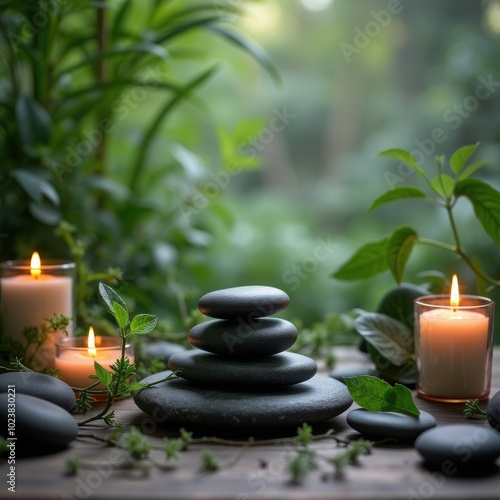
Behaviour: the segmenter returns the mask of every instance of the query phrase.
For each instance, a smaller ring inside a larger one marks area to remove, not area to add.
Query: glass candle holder
[[[110,366],[116,362],[121,356],[122,340],[120,337],[101,336],[95,336],[95,347],[88,347],[88,337],[80,336],[82,337],[66,337],[61,339],[56,345],[56,349],[55,368],[59,370],[59,375],[63,381],[74,388],[85,388],[97,381],[94,379],[90,379],[89,375],[95,374],[94,362],[97,361],[105,370],[111,371]],[[129,358],[130,362],[134,362],[134,353],[132,344],[127,343],[125,346],[125,354]],[[100,384],[94,388],[101,391],[105,387]]]
[[[24,361],[29,361],[30,367],[36,371],[54,368],[55,348],[56,341],[62,336],[62,332],[50,333],[44,343],[37,349],[29,345],[23,333],[26,327],[39,327],[47,324],[45,318],[52,318],[54,313],[74,318],[74,300],[75,266],[73,262],[58,260],[45,260],[34,269],[30,261],[12,260],[0,264],[0,285],[2,316],[3,334],[27,346],[27,351]],[[72,334],[72,321],[67,328],[68,334]]]
[[[476,399],[483,400],[489,397],[491,379],[491,366],[493,342],[494,302],[487,298],[469,295],[461,295],[459,306],[450,306],[450,295],[430,295],[421,297],[415,300],[415,346],[417,377],[416,391],[418,395],[424,398],[444,402],[463,402]]]

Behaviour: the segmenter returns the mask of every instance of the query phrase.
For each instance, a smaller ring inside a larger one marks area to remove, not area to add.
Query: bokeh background
[[[53,128],[45,150],[30,155],[12,152],[7,111],[3,111],[0,213],[1,259],[28,258],[34,248],[51,257],[67,257],[71,252],[54,230],[63,219],[74,226],[74,237],[84,245],[87,266],[97,271],[112,266],[124,270],[116,286],[141,310],[157,313],[175,331],[183,328],[200,295],[219,288],[251,284],[267,284],[284,289],[291,296],[291,305],[282,315],[307,326],[322,321],[329,314],[347,312],[354,308],[374,309],[394,280],[389,273],[358,282],[341,282],[331,276],[363,243],[380,239],[402,224],[414,226],[420,235],[452,243],[445,212],[423,201],[405,201],[368,212],[372,200],[395,185],[420,185],[418,179],[392,160],[374,156],[388,147],[403,147],[413,151],[426,169],[435,168],[434,156],[449,155],[460,146],[481,142],[474,159],[493,162],[477,175],[499,189],[500,121],[500,1],[453,0],[370,0],[262,0],[166,1],[162,12],[152,15],[154,2],[110,1],[104,16],[111,26],[107,43],[125,43],[111,28],[121,14],[122,38],[133,35],[135,41],[154,40],[163,13],[171,28],[187,20],[171,13],[204,4],[203,16],[227,15],[231,29],[263,48],[281,77],[281,84],[250,54],[209,29],[191,29],[167,44],[170,59],[141,66],[135,77],[181,82],[215,66],[214,73],[155,127],[143,155],[138,155],[148,128],[168,100],[169,89],[160,85],[130,85],[116,93],[103,85],[87,90],[96,73],[83,67],[68,74],[64,72],[82,53],[71,52],[42,104],[48,109],[59,95],[61,105],[51,113]],[[474,293],[474,279],[453,254],[418,246],[413,252],[404,281],[425,284],[427,271],[459,275],[463,291]],[[490,275],[500,277],[500,253],[475,220],[471,206],[464,202],[456,208],[464,245],[471,255],[479,255]],[[37,208],[10,172],[19,166],[40,174],[58,193],[58,203],[45,192]],[[68,18],[60,36],[64,41],[78,33],[88,55],[96,48],[88,41],[96,27],[91,6],[89,13]],[[103,146],[95,132],[97,120],[109,117],[112,121]],[[12,97],[6,66],[2,68],[0,91],[5,101]],[[123,69],[116,64],[106,67],[99,83],[108,82]],[[71,154],[82,157],[64,170],[46,162],[47,148],[59,165],[74,161]],[[29,65],[27,54],[17,53],[18,60]],[[27,92],[36,87],[25,74]],[[84,114],[92,106],[100,113]],[[83,143],[92,145],[84,155]]]

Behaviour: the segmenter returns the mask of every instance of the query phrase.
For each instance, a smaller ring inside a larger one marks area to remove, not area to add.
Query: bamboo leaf
[[[478,142],[473,145],[467,145],[460,148],[456,150],[453,154],[450,159],[450,166],[451,168],[458,176],[462,170],[470,157],[474,153],[478,147],[480,143]]]
[[[417,234],[413,228],[406,226],[402,226],[393,232],[388,239],[386,249],[386,254],[387,264],[397,283],[400,284],[402,280],[407,261],[418,238]]]
[[[454,193],[456,197],[465,196],[471,201],[476,216],[486,232],[496,244],[500,245],[500,192],[488,184],[477,179],[465,179],[458,182],[455,187]]]
[[[209,27],[210,30],[215,32],[250,54],[257,60],[268,73],[276,84],[280,85],[283,83],[280,75],[274,64],[272,63],[267,54],[261,47],[252,41],[241,36],[237,33],[219,25],[214,25]]]
[[[413,400],[410,390],[403,385],[397,384],[393,387],[386,382],[376,377],[370,376],[356,376],[352,377],[343,377],[350,394],[354,401],[362,407],[370,411],[386,412],[389,411],[406,414],[411,416],[418,417],[420,413]]]
[[[391,202],[403,199],[414,198],[427,198],[427,196],[424,192],[417,188],[413,187],[400,186],[388,191],[377,198],[372,204],[369,209],[369,212],[380,206]]]
[[[33,150],[39,145],[47,145],[50,141],[52,125],[51,119],[46,110],[42,107],[40,103],[31,97],[21,96],[16,103],[16,118],[20,137],[24,145]]]
[[[333,277],[343,280],[350,280],[363,279],[374,276],[386,270],[388,266],[386,258],[385,250],[387,242],[386,238],[375,242],[368,243],[357,250],[354,255],[333,274]]]

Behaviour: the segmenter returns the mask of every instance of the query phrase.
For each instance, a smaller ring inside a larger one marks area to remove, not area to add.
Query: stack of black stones
[[[344,384],[329,377],[316,375],[317,368],[314,360],[302,355],[285,351],[295,343],[298,334],[294,325],[286,320],[268,317],[288,307],[289,296],[279,289],[265,286],[245,286],[211,292],[201,298],[198,305],[201,312],[214,319],[196,326],[189,333],[188,340],[196,349],[173,354],[167,364],[180,377],[138,392],[135,396],[135,402],[141,409],[158,420],[178,424],[197,424],[209,426],[260,427],[299,425],[303,422],[314,423],[334,417],[345,411],[353,402]],[[147,377],[143,382],[150,382],[164,378],[166,372]]]

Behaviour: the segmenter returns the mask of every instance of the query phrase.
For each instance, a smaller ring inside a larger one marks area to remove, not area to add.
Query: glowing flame
[[[31,275],[33,278],[37,278],[40,276],[41,272],[41,260],[39,254],[36,252],[34,252],[31,259],[30,268]]]
[[[92,326],[90,326],[88,336],[88,352],[89,356],[96,357],[97,353],[95,345],[95,337],[94,330]]]
[[[454,307],[458,307],[459,305],[459,291],[458,280],[456,275],[453,275],[452,282],[450,298],[450,306]]]

